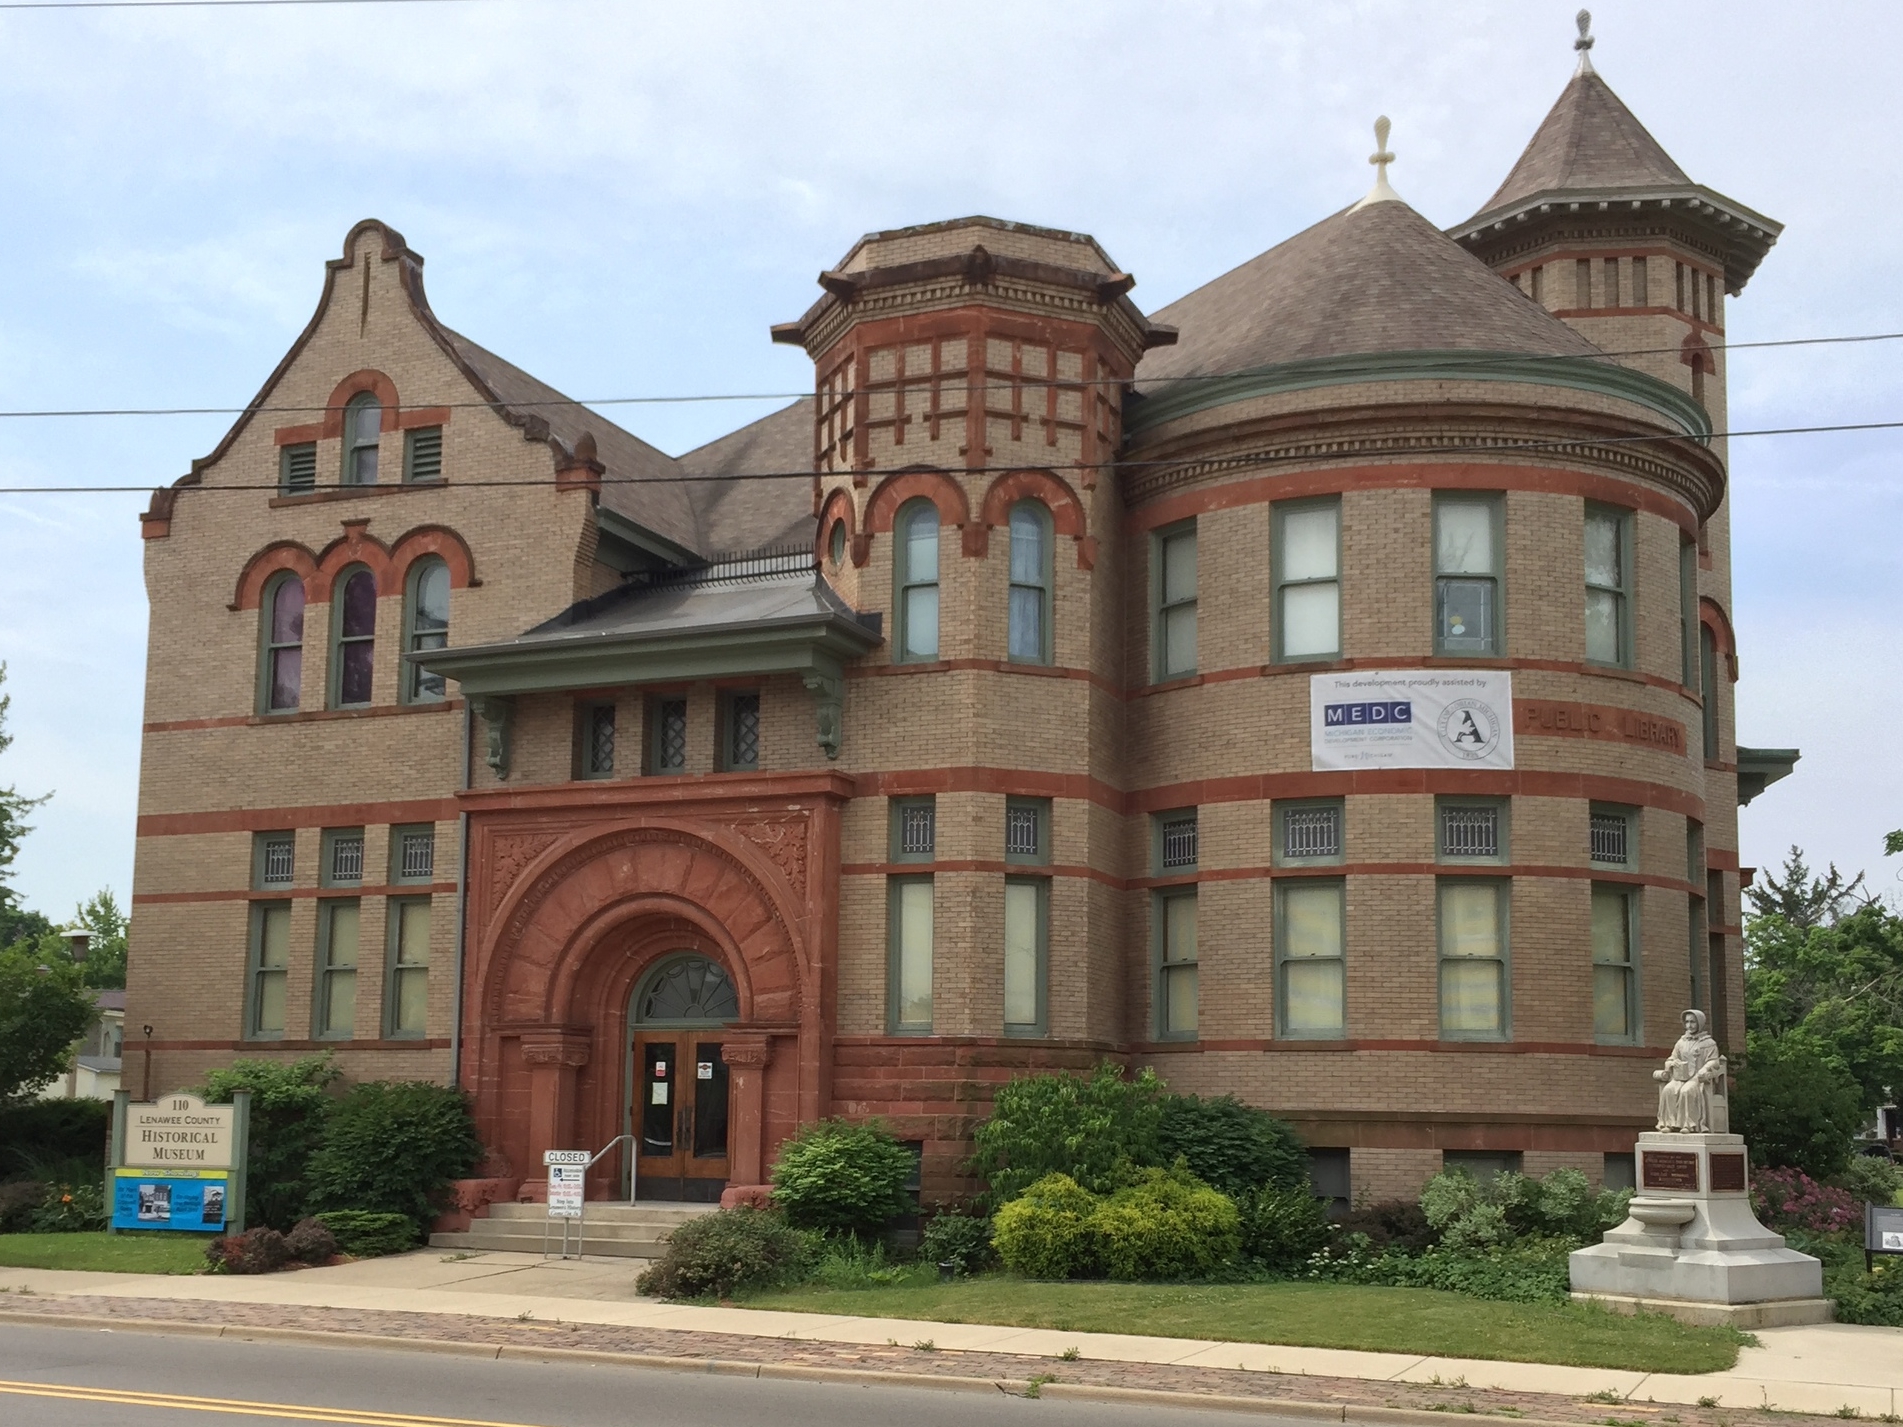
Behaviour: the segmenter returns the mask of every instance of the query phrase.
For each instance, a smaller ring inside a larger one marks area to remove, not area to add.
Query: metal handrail
[[[576,1259],[580,1263],[585,1257],[586,1172],[623,1140],[631,1141],[636,1137],[631,1133],[624,1133],[613,1138],[599,1150],[593,1153],[583,1167],[584,1183],[581,1209],[575,1220],[577,1245]],[[630,1196],[628,1202],[631,1208],[636,1204],[636,1177],[638,1170],[638,1156],[630,1152]],[[567,1259],[568,1220],[564,1219],[561,1258]],[[547,1259],[548,1219],[544,1219],[544,1258]]]

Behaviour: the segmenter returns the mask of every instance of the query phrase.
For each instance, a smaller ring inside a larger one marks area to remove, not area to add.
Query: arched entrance
[[[636,985],[627,1008],[630,1037],[626,1074],[628,1090],[627,1131],[634,1136],[635,1193],[638,1198],[717,1202],[730,1177],[730,1076],[723,1050],[724,1029],[740,1018],[739,994],[722,965],[699,952],[683,951],[662,957]]]

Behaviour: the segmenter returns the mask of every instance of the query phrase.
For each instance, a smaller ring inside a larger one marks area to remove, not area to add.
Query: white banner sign
[[[1512,690],[1508,671],[1421,670],[1340,672],[1311,676],[1311,766],[1316,771],[1385,768],[1472,768],[1509,769],[1513,768]]]
[[[227,1104],[209,1105],[190,1093],[176,1093],[152,1103],[133,1103],[128,1106],[123,1164],[135,1168],[191,1170],[228,1170],[232,1165],[234,1106]]]
[[[547,1193],[547,1217],[552,1218],[582,1218],[585,1168],[572,1165],[549,1165],[548,1170]]]

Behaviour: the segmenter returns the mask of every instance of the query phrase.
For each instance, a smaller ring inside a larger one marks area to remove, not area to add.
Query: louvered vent
[[[439,481],[442,477],[442,427],[418,428],[407,435],[405,480],[414,483]]]

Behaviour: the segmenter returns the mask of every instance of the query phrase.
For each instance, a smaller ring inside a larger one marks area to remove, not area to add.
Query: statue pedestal
[[[1571,1297],[1627,1312],[1656,1311],[1696,1323],[1729,1323],[1742,1328],[1831,1321],[1831,1302],[1822,1296],[1822,1269],[1819,1260],[1786,1247],[1784,1238],[1759,1224],[1749,1203],[1745,1143],[1738,1135],[1648,1132],[1639,1137],[1636,1150],[1638,1186],[1627,1221],[1604,1235],[1603,1242],[1570,1255]]]

